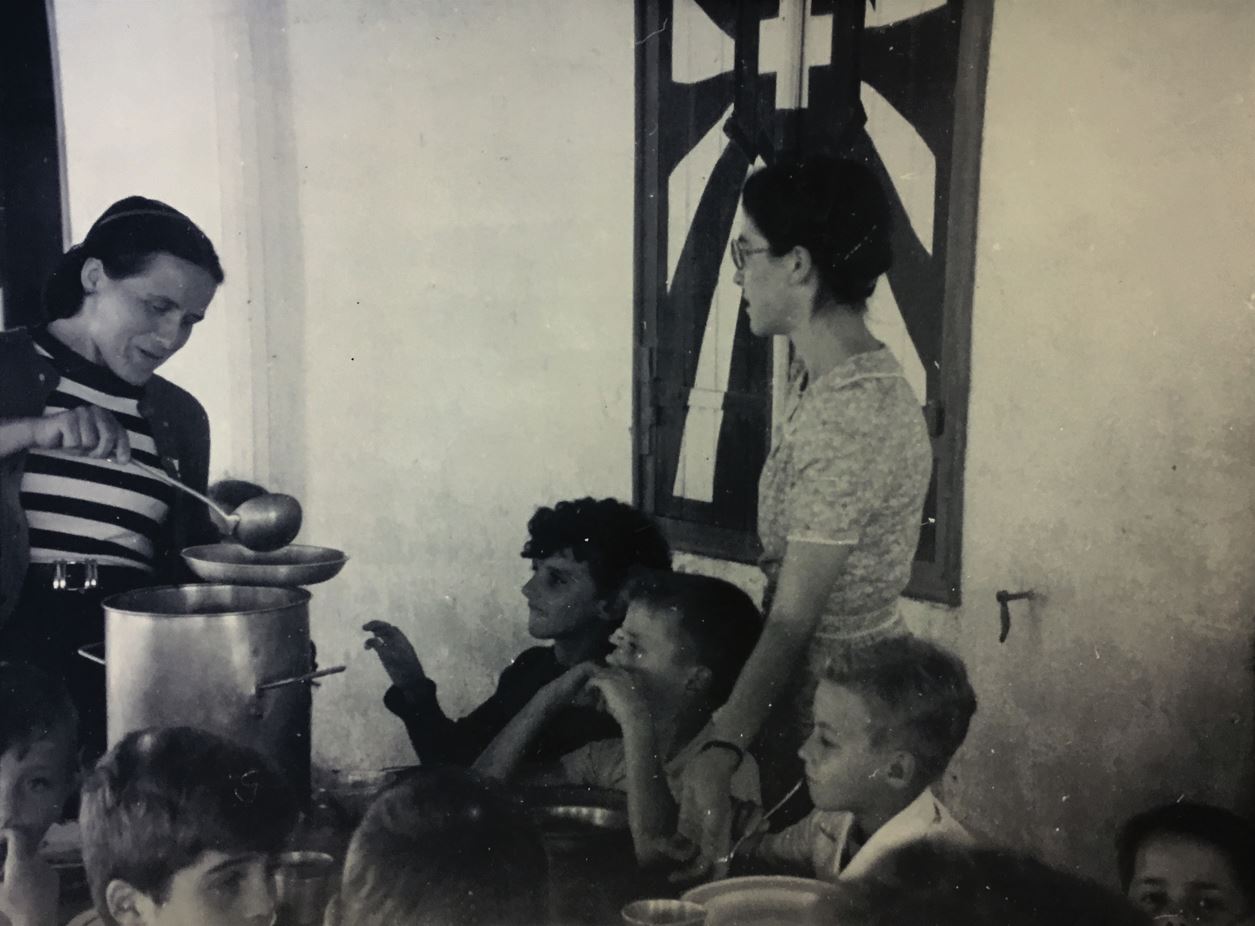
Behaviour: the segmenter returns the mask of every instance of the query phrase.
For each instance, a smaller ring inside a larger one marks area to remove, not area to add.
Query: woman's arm
[[[759,640],[725,705],[717,712],[706,739],[725,740],[746,751],[774,703],[779,700],[798,671],[829,595],[844,569],[853,544],[790,541],[786,550],[773,605]],[[687,775],[682,800],[684,818],[703,822],[698,856],[678,877],[684,879],[702,876],[726,857],[730,843],[730,781],[740,762],[730,749],[708,749],[699,753],[692,763],[693,772]]]
[[[36,419],[28,418],[10,419],[0,422],[0,458],[5,458],[30,449],[35,445],[35,429]]]
[[[827,601],[848,560],[853,544],[805,542],[790,541],[781,568],[775,599],[759,641],[743,669],[726,704],[718,711],[714,735],[746,749],[752,741],[771,707],[780,697],[799,668]]]
[[[0,422],[0,459],[33,449],[53,450],[57,449],[75,452],[97,459],[111,457],[124,464],[130,461],[130,447],[127,432],[109,411],[94,405],[84,405],[55,414],[41,417],[10,419]]]

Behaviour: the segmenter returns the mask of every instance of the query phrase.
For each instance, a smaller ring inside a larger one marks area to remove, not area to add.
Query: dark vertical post
[[[60,150],[57,115],[57,95],[48,9],[44,0],[6,0],[0,8],[0,286],[3,290],[5,328],[38,323],[43,319],[41,294],[44,280],[63,249]]]

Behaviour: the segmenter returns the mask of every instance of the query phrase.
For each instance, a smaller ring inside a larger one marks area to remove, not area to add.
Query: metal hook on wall
[[[995,596],[998,603],[1001,628],[999,638],[999,643],[1004,643],[1009,635],[1011,623],[1011,617],[1009,602],[1019,600],[1033,600],[1036,596],[1035,590],[1012,592],[1005,590],[999,590]]]

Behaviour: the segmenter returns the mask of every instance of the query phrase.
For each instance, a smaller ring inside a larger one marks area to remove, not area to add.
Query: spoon
[[[783,807],[801,788],[805,781],[804,777],[796,783],[780,800],[764,813],[757,828],[748,830],[735,840],[727,854],[716,860],[719,865],[729,865],[744,842],[752,835],[759,832],[769,819]]]
[[[164,471],[132,459],[129,465],[155,478],[200,500],[220,516],[227,526],[226,536],[231,536],[242,545],[255,552],[269,552],[286,546],[295,538],[301,527],[302,511],[299,501],[290,495],[278,493],[266,493],[244,501],[232,512],[228,512],[216,502],[172,477]]]

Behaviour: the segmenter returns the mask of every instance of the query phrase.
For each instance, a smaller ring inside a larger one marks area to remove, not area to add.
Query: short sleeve
[[[793,478],[786,497],[788,541],[845,545],[856,544],[877,503],[876,486],[878,463],[877,409],[867,390],[856,385],[827,393],[802,409],[793,434]]]
[[[571,784],[609,789],[626,790],[626,772],[622,740],[611,739],[588,743],[561,757],[559,761],[564,779]]]

